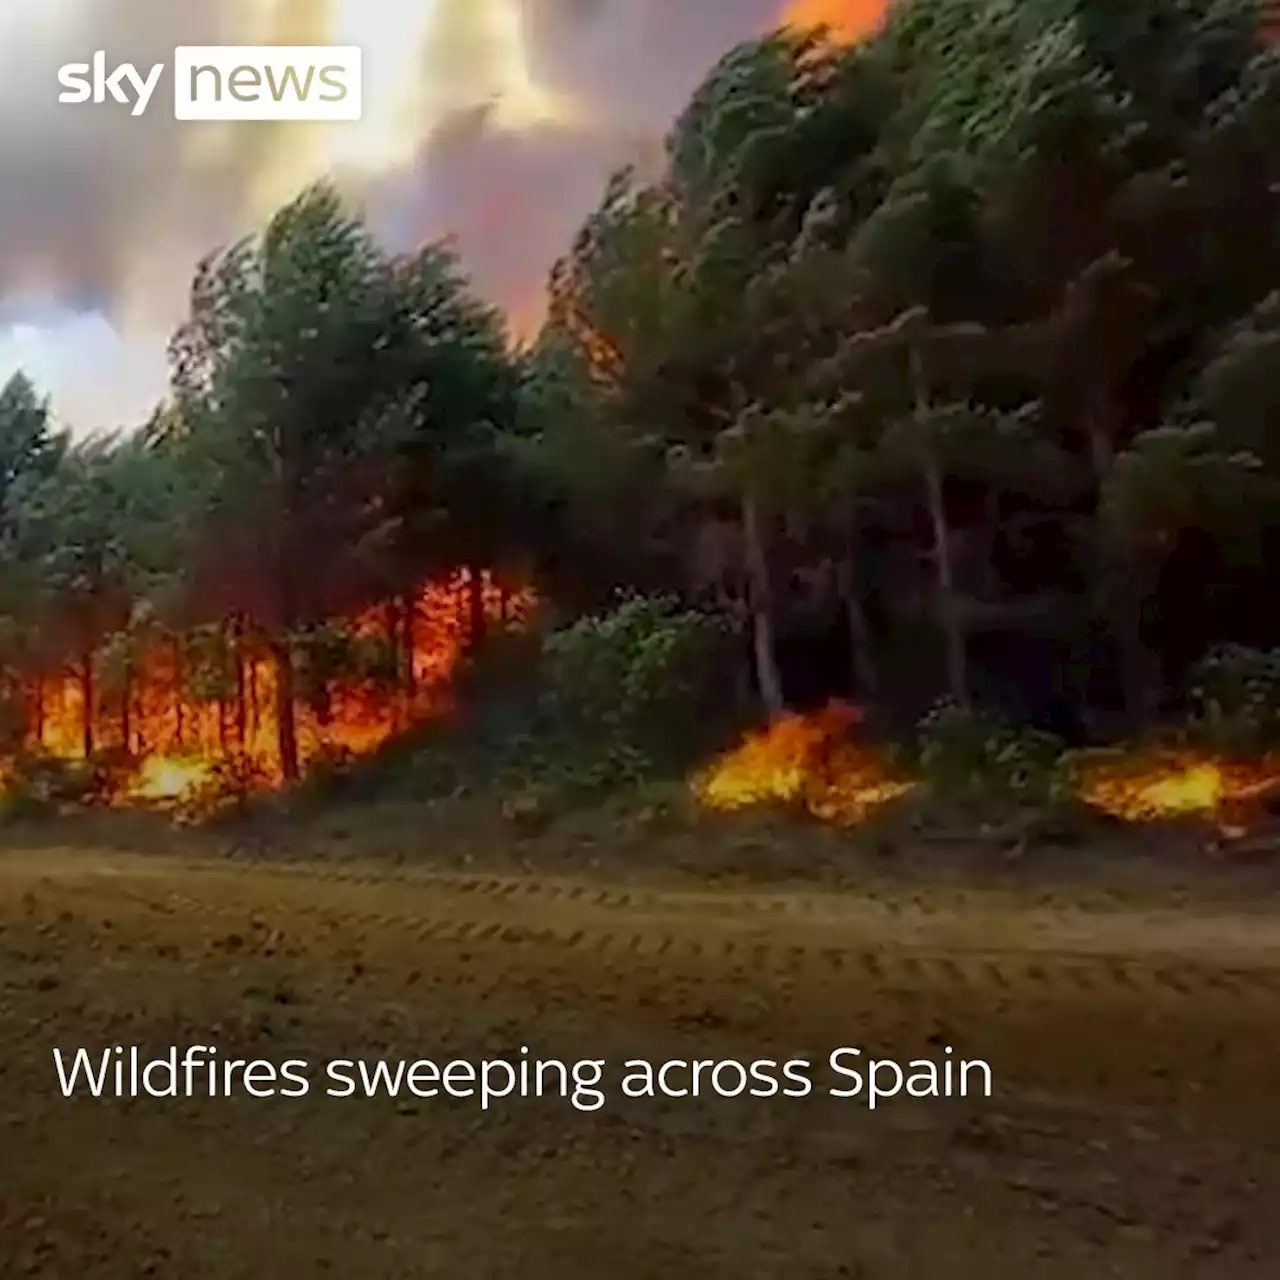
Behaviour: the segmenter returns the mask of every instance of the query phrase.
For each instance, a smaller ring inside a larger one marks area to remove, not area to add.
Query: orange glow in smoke
[[[819,818],[841,825],[856,825],[875,809],[907,792],[911,785],[891,778],[881,762],[869,751],[855,743],[849,735],[861,717],[855,707],[834,702],[820,712],[787,716],[766,729],[749,734],[740,746],[718,760],[693,782],[693,791],[701,803],[714,810],[733,811],[770,804],[800,807]]]
[[[836,39],[849,42],[859,39],[873,32],[880,26],[888,7],[887,0],[794,0],[786,5],[782,15],[782,25],[798,29],[827,27]]]

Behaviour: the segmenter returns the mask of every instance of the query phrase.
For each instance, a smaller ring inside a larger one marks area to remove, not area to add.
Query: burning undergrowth
[[[970,794],[996,795],[1010,809],[1068,803],[1107,818],[1130,823],[1201,821],[1224,830],[1247,826],[1257,818],[1271,797],[1280,795],[1280,759],[1241,760],[1185,748],[1121,748],[1077,753],[1044,750],[1039,735],[987,734],[978,752],[959,750],[949,741],[935,742],[916,752],[911,770],[893,763],[893,754],[857,739],[860,712],[847,704],[835,703],[820,711],[787,716],[753,733],[694,777],[691,786],[698,803],[713,811],[730,812],[767,807],[798,809],[815,818],[844,827],[856,827],[898,800],[955,795],[958,774]],[[926,732],[938,730],[948,716],[935,713],[926,724]]]
[[[183,813],[215,811],[224,801],[278,790],[291,780],[283,762],[285,738],[291,739],[302,780],[370,757],[397,736],[451,712],[456,677],[476,643],[476,631],[524,626],[534,605],[531,593],[501,584],[488,575],[475,584],[466,573],[424,584],[418,591],[329,622],[294,639],[288,675],[294,686],[292,699],[281,698],[279,651],[244,626],[231,623],[191,635],[145,634],[129,637],[129,646],[108,647],[66,671],[51,673],[25,689],[25,736],[0,766],[4,794],[62,808],[77,805],[161,808]]]
[[[697,799],[710,809],[729,812],[770,805],[798,808],[824,820],[847,826],[857,825],[875,810],[911,790],[912,783],[895,778],[878,754],[854,740],[853,731],[861,718],[857,709],[845,703],[833,703],[818,712],[786,716],[769,727],[750,734],[738,747],[720,758],[692,781]]]
[[[1134,823],[1198,818],[1225,826],[1249,822],[1273,795],[1280,794],[1280,760],[1237,760],[1184,749],[1154,749],[1144,752],[1113,751],[1085,758],[1072,769],[1080,797],[1090,806],[1113,817]]]

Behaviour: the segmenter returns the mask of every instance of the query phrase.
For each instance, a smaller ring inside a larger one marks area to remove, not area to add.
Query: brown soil
[[[0,1277],[342,1277],[766,1278],[903,1277],[1262,1277],[1276,1274],[1280,1243],[1280,923],[1262,902],[1190,906],[1167,893],[1045,893],[1023,886],[869,882],[859,890],[738,888],[400,869],[355,862],[281,863],[48,849],[0,854]],[[606,1106],[582,1113],[561,1097],[497,1100],[326,1098],[323,1065],[330,1058],[484,1059],[520,1054],[606,1060]],[[64,1099],[52,1051],[139,1045],[147,1052],[214,1044],[221,1058],[305,1059],[313,1088],[304,1098]],[[618,1094],[624,1060],[796,1058],[813,1061],[815,1089],[807,1099],[625,1099]],[[826,1055],[841,1045],[892,1059],[980,1057],[994,1072],[994,1096],[865,1103],[829,1097]]]

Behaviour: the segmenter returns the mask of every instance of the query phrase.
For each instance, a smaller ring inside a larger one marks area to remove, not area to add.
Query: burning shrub
[[[1225,829],[1250,826],[1280,791],[1280,773],[1273,759],[1218,755],[1181,745],[1149,745],[1145,747],[1121,747],[1077,753],[1070,759],[1073,783],[1090,807],[1129,822],[1184,820],[1209,821]]]
[[[709,808],[728,812],[763,806],[788,807],[843,826],[855,826],[877,809],[907,792],[911,785],[893,777],[884,758],[853,739],[852,732],[860,718],[857,708],[834,702],[818,712],[788,715],[765,729],[752,734],[693,780],[694,795]]]
[[[275,775],[268,764],[247,754],[237,754],[201,765],[199,772],[189,777],[187,786],[165,805],[177,821],[187,823],[201,822],[220,817],[233,816],[244,809],[255,797],[268,791]]]
[[[1111,747],[1073,753],[1069,765],[1074,785],[1086,803],[1104,813],[1134,823],[1216,815],[1225,798],[1225,776],[1218,763],[1176,750],[1155,748],[1136,750],[1124,747]]]
[[[383,635],[356,635],[348,628],[337,623],[327,623],[306,629],[293,639],[293,651],[297,692],[303,703],[322,718],[328,715],[336,688],[343,685],[362,684],[384,693],[395,688],[402,675],[397,648]]]

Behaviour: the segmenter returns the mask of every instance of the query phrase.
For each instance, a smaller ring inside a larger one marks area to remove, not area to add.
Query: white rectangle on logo
[[[362,113],[362,55],[358,46],[183,46],[174,50],[174,118],[196,121],[359,121]]]

